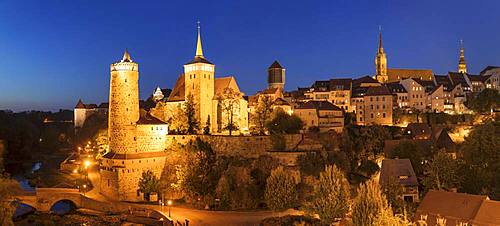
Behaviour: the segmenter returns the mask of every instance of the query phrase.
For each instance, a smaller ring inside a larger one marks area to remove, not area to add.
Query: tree
[[[393,213],[392,209],[388,208],[382,210],[374,221],[372,225],[383,226],[411,226],[415,225],[415,224],[408,220],[406,216],[406,213],[401,216],[395,216]]]
[[[390,158],[409,159],[416,174],[418,175],[422,175],[423,173],[423,167],[422,163],[424,159],[423,152],[414,142],[410,141],[402,141],[399,145],[394,148],[392,152],[389,156]]]
[[[16,209],[16,204],[12,202],[13,197],[15,192],[21,190],[18,183],[16,181],[9,179],[4,175],[0,173],[0,225],[10,226],[14,224],[12,218]]]
[[[261,135],[265,134],[266,126],[267,123],[270,119],[273,111],[272,106],[273,102],[270,96],[268,96],[262,95],[264,96],[259,96],[257,106],[256,106],[254,114],[252,116],[252,120],[255,125],[255,127],[259,134]]]
[[[160,187],[160,183],[158,179],[154,174],[152,171],[148,170],[147,171],[143,171],[142,176],[139,181],[138,185],[141,192],[144,193],[146,200],[150,200],[149,199],[150,194],[154,192],[158,192]]]
[[[375,221],[378,215],[385,209],[389,208],[385,195],[382,194],[379,184],[375,180],[370,180],[360,185],[357,190],[357,196],[354,200],[353,205],[352,214],[353,226],[376,226]]]
[[[274,115],[271,121],[267,122],[266,126],[270,133],[273,134],[273,133],[280,134],[294,134],[299,133],[301,129],[302,129],[304,124],[300,118],[298,116],[294,115],[290,115],[285,112],[281,109],[277,109],[274,111]]]
[[[314,197],[311,206],[312,211],[318,214],[324,223],[330,224],[339,218],[343,218],[349,210],[350,196],[349,184],[343,172],[338,169],[335,165],[331,166],[327,166],[324,171],[320,173],[319,184],[315,188]]]
[[[188,150],[187,163],[184,167],[184,177],[182,186],[188,194],[196,196],[206,196],[213,193],[215,190],[220,176],[217,171],[213,170],[213,168],[216,164],[216,154],[211,147],[209,143],[202,141],[199,137],[189,143],[187,148]]]
[[[444,151],[440,151],[434,155],[431,161],[426,165],[425,170],[425,177],[423,183],[426,189],[432,189],[449,191],[453,188],[457,188],[459,184],[459,178],[458,174],[459,166],[456,160],[451,157]]]
[[[188,125],[189,125],[186,111],[183,107],[182,105],[178,105],[173,112],[172,115],[167,121],[169,124],[169,130],[173,132],[175,134],[186,134],[188,130]]]
[[[290,173],[284,170],[282,166],[278,166],[277,168],[271,171],[271,175],[268,177],[265,192],[265,199],[267,204],[270,209],[275,210],[281,210],[291,208],[296,201],[297,197],[296,185],[294,179]]]
[[[185,103],[185,110],[187,121],[187,133],[190,134],[195,134],[198,132],[199,126],[199,122],[197,118],[196,117],[196,111],[195,107],[194,98],[192,94],[189,94]]]
[[[381,185],[383,193],[386,197],[392,209],[395,213],[401,213],[404,211],[405,207],[405,202],[402,197],[404,189],[402,185],[395,179],[391,177],[387,182]]]
[[[216,197],[220,200],[219,203],[220,203],[219,206],[220,209],[229,209],[231,205],[231,193],[230,186],[225,176],[222,176],[219,180],[217,185],[216,192]]]
[[[461,185],[460,191],[473,194],[484,194],[488,195],[493,199],[500,199],[500,174],[497,173],[500,172],[500,144],[500,122],[494,121],[476,127],[468,136],[463,143],[460,151],[463,157],[464,165],[461,169],[460,175],[464,175]]]
[[[469,100],[464,104],[470,109],[476,112],[481,113],[487,113],[491,111],[493,109],[500,106],[500,92],[494,89],[485,89],[479,93],[476,97]]]
[[[211,125],[210,120],[210,115],[208,115],[207,119],[207,123],[206,121],[205,126],[203,130],[203,133],[206,135],[210,134],[210,129]]]
[[[240,107],[239,102],[241,98],[241,93],[238,92],[229,87],[227,87],[223,90],[222,94],[218,95],[217,99],[222,111],[225,115],[227,117],[226,122],[224,129],[229,131],[229,135],[232,135],[232,131],[234,131],[238,129],[238,124],[234,121],[235,113],[236,112],[237,114],[240,110]]]
[[[305,174],[306,175],[313,175],[317,177],[320,173],[320,172],[324,170],[325,166],[325,161],[321,154],[317,152],[308,152],[305,154],[303,154],[299,156],[297,160],[299,168],[300,168],[300,172]]]

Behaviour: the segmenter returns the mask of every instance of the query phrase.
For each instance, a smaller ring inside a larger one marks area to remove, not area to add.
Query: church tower
[[[208,119],[213,119],[212,112],[212,101],[214,97],[214,75],[215,65],[210,62],[204,57],[202,47],[201,35],[199,21],[198,23],[198,31],[196,51],[194,59],[188,63],[184,65],[185,93],[185,100],[188,100],[189,95],[192,95],[196,111],[196,117],[200,124],[200,128],[204,127]]]
[[[386,55],[383,48],[382,41],[382,33],[380,30],[379,35],[379,40],[378,51],[375,59],[376,73],[375,77],[380,83],[384,83],[388,81],[387,68],[387,60]]]
[[[285,68],[284,68],[280,65],[278,61],[275,61],[269,66],[268,71],[268,88],[278,88],[282,90],[284,89],[285,81]]]
[[[118,62],[111,64],[110,68],[111,74],[110,83],[108,125],[109,147],[110,152],[120,154],[126,154],[136,151],[135,143],[136,123],[139,119],[139,102],[138,81],[139,77],[138,70],[138,64],[132,60],[127,50],[125,50],[122,60]]]
[[[458,72],[461,73],[465,74],[467,73],[467,69],[465,60],[464,53],[463,41],[461,39],[460,44],[460,53],[459,57]]]

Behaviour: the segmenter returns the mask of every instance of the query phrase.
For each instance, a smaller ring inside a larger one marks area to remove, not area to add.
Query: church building
[[[233,76],[215,78],[215,65],[205,58],[203,51],[199,24],[196,49],[196,53],[194,59],[184,65],[184,73],[180,75],[169,97],[168,98],[161,117],[168,120],[174,117],[175,111],[179,106],[184,106],[186,101],[191,98],[195,108],[195,117],[200,125],[200,132],[204,127],[209,127],[212,134],[226,134],[228,125],[231,121],[236,129],[236,134],[241,133],[246,133],[248,130],[248,102],[243,98],[244,94],[240,90]]]

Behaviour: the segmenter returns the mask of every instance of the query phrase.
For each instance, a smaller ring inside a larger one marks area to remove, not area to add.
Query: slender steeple
[[[200,26],[200,22],[198,20],[197,25],[198,23],[197,28],[198,32],[197,41],[196,53],[195,57],[199,57],[204,58],[203,54],[201,38]]]
[[[381,26],[379,26],[379,40],[378,53],[384,53],[383,47],[382,36]]]
[[[127,49],[126,48],[122,58],[121,62],[133,62],[129,53]]]
[[[380,25],[379,28],[379,39],[378,50],[376,56],[375,62],[376,70],[375,78],[381,83],[383,83],[388,82],[387,67],[387,60],[386,55],[384,52],[382,41],[382,31]]]
[[[463,40],[460,40],[460,53],[459,57],[458,72],[461,73],[467,73],[467,69],[465,60],[464,51]]]

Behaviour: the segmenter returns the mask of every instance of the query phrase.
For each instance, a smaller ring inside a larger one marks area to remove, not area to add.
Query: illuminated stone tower
[[[125,50],[122,60],[118,62],[111,64],[110,69],[111,73],[110,84],[109,109],[108,127],[109,145],[110,152],[122,154],[132,153],[136,151],[135,139],[136,133],[136,123],[139,119],[139,101],[138,80],[139,76],[138,71],[138,64],[132,60],[127,50]]]
[[[388,81],[387,68],[387,60],[386,55],[383,48],[382,41],[382,33],[380,30],[379,35],[379,42],[378,51],[375,59],[376,73],[375,77],[380,83],[384,83]]]
[[[204,57],[202,47],[200,28],[199,21],[198,23],[198,31],[196,53],[194,59],[188,63],[184,65],[185,83],[185,100],[187,100],[189,95],[192,95],[194,101],[196,112],[196,117],[200,124],[200,128],[203,128],[208,118],[212,119],[216,118],[210,115],[213,114],[212,106],[212,101],[214,97],[214,75],[215,65],[210,62]]]
[[[268,69],[268,88],[279,88],[282,90],[284,89],[285,81],[285,69],[280,65],[278,61],[274,61],[270,66]]]
[[[461,73],[467,73],[467,69],[465,60],[464,53],[463,41],[461,39],[460,42],[460,53],[459,57],[458,72]]]

